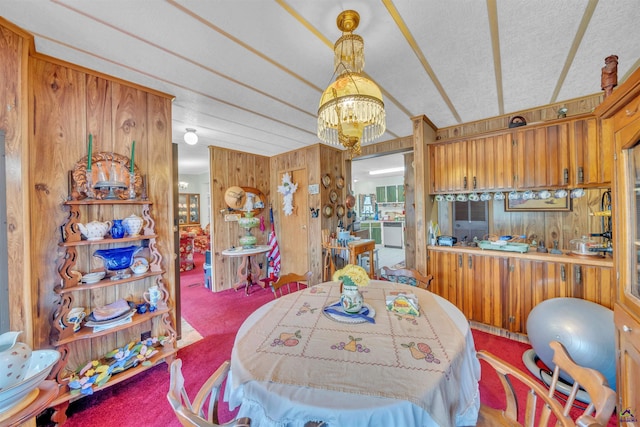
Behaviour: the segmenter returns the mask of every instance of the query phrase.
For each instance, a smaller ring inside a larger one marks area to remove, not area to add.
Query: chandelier
[[[381,136],[386,130],[384,104],[381,92],[377,85],[362,74],[364,66],[364,43],[362,37],[352,33],[357,27],[359,23],[359,14],[352,10],[345,10],[337,18],[337,26],[342,31],[342,35],[336,42],[334,46],[334,75],[339,75],[336,79],[323,93],[319,104],[317,134],[323,142],[346,147],[350,152],[352,158],[361,154],[361,143],[368,143]]]

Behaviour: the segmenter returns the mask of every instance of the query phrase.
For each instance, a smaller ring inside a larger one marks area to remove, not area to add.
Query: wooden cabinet
[[[107,388],[114,384],[138,374],[165,360],[170,363],[176,352],[176,333],[170,311],[169,293],[163,282],[162,257],[159,252],[154,220],[150,215],[151,202],[142,200],[100,200],[86,199],[68,201],[63,204],[69,209],[69,216],[63,227],[63,240],[59,245],[65,252],[58,269],[60,284],[54,288],[58,301],[51,322],[50,343],[63,355],[53,374],[60,385],[60,392],[53,404],[56,410],[55,420],[62,423],[66,418],[65,411],[70,400],[78,395],[73,394],[69,385],[72,375],[89,362],[103,359],[107,365],[107,355],[110,351],[141,340],[146,336],[155,338],[162,337],[163,344],[156,342],[153,346],[157,352],[148,359],[149,363],[137,363],[122,372],[115,371],[106,383],[92,386],[95,391]],[[72,324],[67,322],[67,315],[72,307],[82,307],[87,315],[96,309],[122,299],[134,304],[144,302],[143,295],[151,286],[157,286],[161,294],[155,311],[148,310],[143,313],[135,312],[128,323],[124,323],[104,329],[96,329],[85,325],[75,332]],[[78,223],[94,221],[109,221],[114,218],[126,217],[134,213],[141,214],[144,224],[141,234],[114,238],[107,234],[104,239],[82,240]],[[148,261],[149,269],[141,274],[129,274],[116,277],[94,255],[97,249],[114,249],[134,245],[142,248],[138,255]],[[85,273],[103,271],[107,274],[103,279],[84,284],[82,278]]]
[[[200,225],[200,194],[180,193],[178,199],[178,218],[180,226],[187,225]]]
[[[519,189],[539,189],[564,187],[569,185],[569,142],[568,123],[560,123],[560,124],[529,128],[525,126],[516,131],[515,139],[516,143],[516,174],[515,187]]]
[[[622,418],[628,409],[637,418],[640,405],[640,396],[637,385],[640,380],[640,70],[636,70],[633,74],[596,108],[595,115],[602,119],[601,145],[613,145],[614,151],[613,225],[616,282],[617,286],[617,299],[614,308],[614,322],[616,330],[617,358],[617,384],[618,400],[617,411]],[[620,419],[621,424],[631,421]]]
[[[459,308],[468,319],[496,327],[502,327],[502,306],[503,302],[501,277],[505,277],[507,269],[507,258],[499,257],[440,251],[429,251],[429,273],[434,276],[431,287],[431,291],[447,299]]]
[[[572,187],[581,187],[598,186],[609,183],[610,184],[612,180],[613,144],[607,143],[601,143],[598,121],[595,117],[591,117],[577,119],[570,122],[570,136],[571,154],[570,183]]]
[[[514,168],[512,132],[439,144],[429,145],[429,154],[431,170],[431,193],[443,193],[500,190],[507,190],[513,188]]]

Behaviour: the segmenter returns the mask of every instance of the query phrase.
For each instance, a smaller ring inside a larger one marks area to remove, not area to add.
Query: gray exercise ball
[[[595,369],[604,375],[612,389],[616,389],[615,327],[613,320],[613,311],[596,303],[577,298],[553,298],[542,302],[534,307],[527,319],[528,338],[535,352],[541,361],[552,370],[556,367],[552,362],[553,352],[549,345],[549,341],[556,340],[563,344],[574,361],[579,365]],[[561,372],[561,377],[572,384],[572,381],[566,373]]]

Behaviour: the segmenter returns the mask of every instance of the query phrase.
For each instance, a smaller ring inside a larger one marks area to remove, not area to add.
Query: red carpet
[[[204,381],[223,361],[230,358],[236,331],[248,315],[260,306],[274,299],[272,291],[254,286],[250,296],[245,296],[243,290],[213,293],[203,287],[202,255],[196,254],[196,269],[181,274],[182,312],[184,318],[205,338],[180,350],[177,355],[183,360],[183,372],[188,393],[193,398]],[[169,382],[168,366],[161,364],[145,372],[96,394],[71,403],[67,412],[69,418],[65,426],[72,427],[81,426],[104,427],[116,425],[127,426],[152,426],[175,427],[180,426],[166,398]],[[476,349],[486,349],[526,371],[520,356],[531,346],[504,338],[473,330]],[[480,385],[481,401],[493,407],[502,407],[504,400],[502,389],[494,372],[483,361]],[[232,415],[228,410],[227,404],[220,405],[221,421],[229,420]],[[38,425],[51,426],[46,415],[38,418]],[[616,425],[613,419],[611,425]]]

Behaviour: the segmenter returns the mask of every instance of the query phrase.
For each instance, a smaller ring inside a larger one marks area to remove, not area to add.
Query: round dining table
[[[454,305],[431,292],[407,285],[372,279],[362,291],[365,303],[361,316],[347,316],[339,312],[340,287],[338,282],[326,282],[282,297],[262,306],[248,317],[238,331],[232,352],[230,373],[224,397],[232,409],[240,406],[238,416],[252,418],[252,427],[302,427],[309,421],[324,422],[326,426],[366,427],[371,426],[452,426],[475,425],[480,404],[478,384],[480,376],[480,367],[468,321]],[[397,296],[406,296],[419,305],[419,315],[415,316],[391,309]]]

